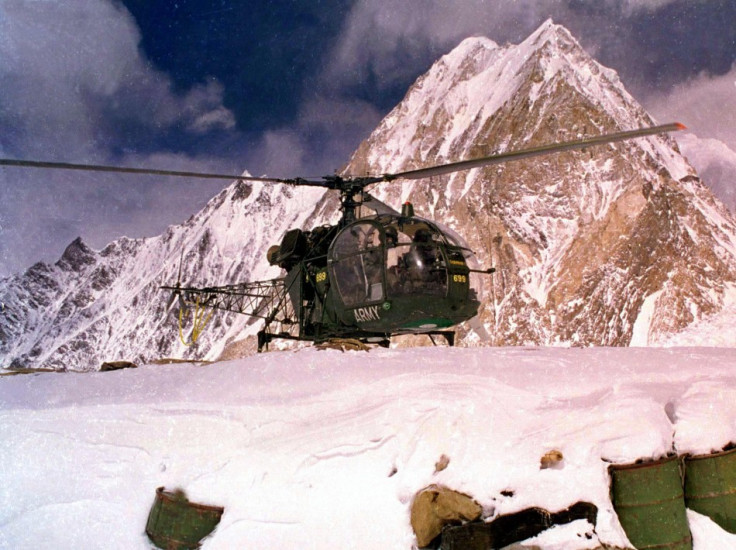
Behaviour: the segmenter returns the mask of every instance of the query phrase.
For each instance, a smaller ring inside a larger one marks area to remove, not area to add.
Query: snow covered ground
[[[58,373],[0,377],[0,549],[148,549],[144,528],[157,486],[184,489],[192,501],[225,507],[221,523],[204,545],[205,549],[261,548],[280,549],[411,549],[415,542],[408,518],[412,495],[435,482],[469,494],[482,504],[486,515],[509,513],[534,505],[556,511],[582,499],[599,507],[598,526],[591,538],[588,523],[577,522],[550,530],[528,543],[555,550],[591,549],[602,543],[627,546],[609,499],[607,465],[661,456],[670,451],[705,453],[736,440],[736,348],[542,349],[538,348],[414,349],[355,352],[305,350],[263,354],[246,359],[209,365],[151,365],[132,370],[88,374]],[[736,539],[705,517],[688,512],[696,550],[736,548]],[[565,456],[558,468],[540,469],[540,456],[555,448]],[[450,460],[446,469],[435,474],[435,464],[444,453]]]

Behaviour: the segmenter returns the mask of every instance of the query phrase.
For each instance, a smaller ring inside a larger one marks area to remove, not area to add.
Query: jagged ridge
[[[250,279],[275,277],[279,274],[265,262],[261,253],[287,229],[301,223],[321,195],[319,190],[234,183],[211,200],[205,208],[180,226],[171,226],[162,236],[146,239],[118,239],[99,252],[91,251],[80,238],[74,241],[55,265],[36,264],[22,275],[8,279],[0,291],[7,312],[0,325],[0,354],[13,366],[43,366],[57,369],[88,370],[98,368],[102,362],[122,359],[140,362],[171,356],[182,358],[217,358],[229,341],[240,336],[248,322],[247,318],[234,315],[216,315],[195,347],[187,347],[179,340],[177,308],[167,309],[168,295],[158,287],[176,282],[180,264],[182,284],[215,285]]]

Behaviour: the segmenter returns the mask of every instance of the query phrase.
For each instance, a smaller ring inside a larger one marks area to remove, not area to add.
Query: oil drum
[[[687,507],[709,517],[726,531],[736,534],[736,448],[721,452],[707,455],[690,456],[685,458],[685,499]]]
[[[199,548],[201,540],[212,532],[219,522],[224,510],[222,507],[210,506],[189,502],[181,491],[169,492],[165,491],[163,487],[159,487],[156,491],[155,501],[150,511],[146,527],[146,533],[148,537],[157,547],[167,550],[186,550]]]
[[[687,519],[682,483],[681,462],[677,456],[656,461],[624,465],[613,465],[608,468],[611,478],[611,497],[620,522],[630,542],[639,550],[653,549],[664,550],[692,550],[692,539]]]

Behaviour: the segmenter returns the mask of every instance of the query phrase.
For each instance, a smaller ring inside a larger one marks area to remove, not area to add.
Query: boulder
[[[422,548],[427,546],[439,535],[445,525],[477,520],[480,516],[482,511],[480,504],[467,495],[442,486],[430,485],[416,494],[411,506],[411,524],[417,540],[418,547]]]
[[[100,368],[100,372],[105,372],[123,369],[128,368],[137,368],[137,365],[131,362],[127,361],[111,361],[111,362],[103,362]]]
[[[593,530],[597,523],[597,508],[593,503],[579,502],[560,512],[552,513],[542,508],[529,508],[518,512],[500,516],[490,522],[475,522],[457,526],[449,526],[443,529],[440,550],[488,550],[500,548],[506,548],[510,545],[536,536],[552,526],[570,523],[579,520],[586,520]]]

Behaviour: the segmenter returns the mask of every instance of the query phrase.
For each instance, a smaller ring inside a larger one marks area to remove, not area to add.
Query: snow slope
[[[714,196],[680,153],[672,136],[660,135],[572,153],[563,153],[430,178],[426,181],[377,188],[374,193],[388,205],[411,201],[417,213],[440,220],[465,237],[483,266],[496,266],[478,315],[493,345],[658,345],[689,326],[725,310],[731,305],[728,287],[736,283],[736,219]],[[595,62],[565,28],[548,20],[520,44],[500,46],[482,37],[469,38],[439,60],[413,84],[404,98],[358,148],[344,171],[349,174],[394,173],[432,165],[651,125],[655,122],[625,88],[615,72]],[[473,342],[476,336],[459,327],[459,342]]]
[[[704,453],[736,440],[736,350],[703,348],[597,348],[579,349],[507,348],[416,348],[403,350],[275,352],[213,365],[155,365],[106,373],[54,373],[0,377],[0,549],[69,548],[150,549],[143,532],[156,487],[183,488],[193,501],[224,506],[225,515],[204,549],[260,548],[283,549],[411,549],[415,542],[408,520],[412,495],[434,482],[471,494],[481,503],[488,518],[534,505],[558,511],[581,499],[599,506],[597,530],[582,521],[548,531],[532,542],[546,550],[592,549],[603,543],[624,547],[627,543],[608,498],[607,465],[663,456],[670,451]],[[736,548],[736,540],[704,516],[688,512],[696,550]],[[555,448],[564,454],[560,469],[539,469],[540,456]],[[443,453],[451,460],[445,470],[435,474],[435,464]]]

